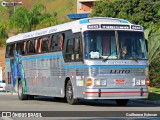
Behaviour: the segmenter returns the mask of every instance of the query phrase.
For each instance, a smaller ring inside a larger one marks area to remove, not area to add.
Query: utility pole
[[[14,9],[14,13],[15,11],[16,6],[19,6],[23,4],[22,2],[15,2],[15,0],[12,1],[14,2],[8,2],[0,0],[2,1],[1,5],[4,7],[13,7]]]
[[[0,0],[1,1],[2,1],[1,4],[4,8],[5,7],[11,8],[12,6],[13,10],[13,13],[10,14],[13,15],[11,14],[15,13],[16,6],[19,6],[23,4],[22,2],[15,2],[15,0],[11,1],[13,2],[8,2],[4,1]],[[14,28],[15,29],[15,26],[14,24]],[[14,30],[14,32],[16,31]]]

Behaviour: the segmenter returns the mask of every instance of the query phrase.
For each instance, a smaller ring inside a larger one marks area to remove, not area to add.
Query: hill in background
[[[46,13],[54,14],[55,12],[57,13],[57,17],[60,23],[61,22],[67,21],[70,19],[67,16],[67,14],[76,13],[77,1],[78,0],[14,0],[16,1],[21,1],[23,2],[23,6],[27,8],[29,10],[31,9],[33,5],[40,3],[44,5],[46,8]],[[0,4],[0,21],[2,21],[8,19],[9,19],[9,14],[10,16],[9,10],[7,8],[3,7]],[[12,2],[13,0],[6,0],[4,1],[8,1]],[[9,8],[12,9],[14,8]]]

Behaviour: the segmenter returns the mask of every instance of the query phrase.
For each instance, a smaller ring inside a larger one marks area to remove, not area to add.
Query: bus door
[[[82,40],[80,35],[78,34],[76,34],[71,37],[67,37],[65,41],[65,44],[63,53],[65,62],[77,62],[82,61],[82,57],[83,59],[82,54],[82,47],[83,49],[82,44]]]

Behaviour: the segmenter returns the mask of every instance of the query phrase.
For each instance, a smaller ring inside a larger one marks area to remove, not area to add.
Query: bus
[[[148,72],[148,65],[146,45],[142,26],[133,24],[124,19],[104,17],[95,17],[91,18],[85,18],[62,24],[42,29],[16,35],[7,39],[5,62],[7,84],[7,88],[11,91],[15,90],[18,94],[19,100],[24,100],[36,96],[52,96],[58,98],[65,98],[70,105],[78,103],[80,99],[106,100],[109,99],[115,100],[118,105],[126,105],[129,99],[143,99],[148,97],[148,89],[147,87],[149,83]]]

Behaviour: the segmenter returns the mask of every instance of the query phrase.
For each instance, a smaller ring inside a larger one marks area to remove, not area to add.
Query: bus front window
[[[88,31],[84,32],[84,49],[85,59],[120,59],[127,60],[132,59],[136,60],[147,59],[147,55],[145,42],[143,32],[125,31],[117,31],[118,35],[118,44],[117,44],[119,47],[116,46],[116,40],[115,35],[115,31]],[[117,49],[118,48],[119,48],[118,53],[119,51],[119,58],[118,56]]]
[[[122,31],[118,31],[118,39],[119,43],[120,55],[120,59],[146,59],[147,55],[146,57],[147,54],[146,51],[146,47],[143,33],[141,32],[136,32]]]
[[[84,32],[85,49],[85,59],[103,59],[101,58],[106,59],[116,59],[118,58],[116,48],[116,42],[115,35],[115,31],[86,31],[88,32]]]

